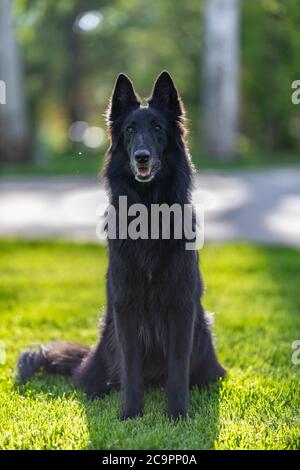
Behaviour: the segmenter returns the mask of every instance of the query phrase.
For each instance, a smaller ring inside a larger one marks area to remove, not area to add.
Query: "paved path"
[[[260,171],[212,172],[203,172],[195,178],[195,188],[193,196],[195,202],[203,204],[205,209],[205,240],[216,242],[235,240],[245,240],[283,244],[300,247],[300,168],[284,168]],[[82,240],[97,240],[96,225],[98,220],[97,209],[108,201],[103,184],[92,178],[56,177],[21,180],[17,179],[7,179],[0,181],[0,236],[12,236],[28,238],[62,238]]]

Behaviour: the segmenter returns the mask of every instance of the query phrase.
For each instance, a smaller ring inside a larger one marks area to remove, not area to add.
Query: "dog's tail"
[[[62,342],[56,342],[48,345],[47,346],[41,345],[39,349],[33,349],[24,351],[21,355],[18,362],[18,378],[21,383],[24,383],[39,370],[42,370],[49,373],[60,374],[66,376],[71,376],[73,372],[80,364],[90,351],[90,348],[81,344]]]

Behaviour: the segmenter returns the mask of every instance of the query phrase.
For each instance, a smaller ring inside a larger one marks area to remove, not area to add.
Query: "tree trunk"
[[[27,122],[26,120],[25,99],[24,78],[21,60],[15,36],[11,12],[11,0],[0,0],[0,78],[2,87],[2,100],[0,103],[0,163],[19,163],[28,161],[30,158],[30,142]]]
[[[73,2],[73,7],[67,20],[68,35],[67,40],[68,54],[67,52],[68,61],[65,78],[66,88],[66,100],[68,115],[70,123],[86,120],[87,110],[87,103],[86,103],[83,89],[84,67],[85,58],[82,38],[82,34],[74,28],[74,26],[77,16],[85,10],[85,0],[77,0]]]
[[[238,126],[239,100],[239,50],[240,46],[239,29],[239,0],[206,0],[204,18],[204,93],[203,134],[205,151],[209,155],[222,160],[231,160],[235,157]]]

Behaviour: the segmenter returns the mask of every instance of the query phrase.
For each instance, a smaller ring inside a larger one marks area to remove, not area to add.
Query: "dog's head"
[[[153,180],[159,173],[164,164],[164,158],[166,158],[166,151],[170,142],[170,132],[175,133],[174,126],[180,132],[184,111],[182,103],[171,77],[168,72],[162,72],[155,82],[151,96],[148,100],[148,106],[141,106],[141,102],[134,90],[132,83],[126,75],[120,74],[117,79],[110,102],[107,117],[112,137],[112,147],[122,146],[123,151],[126,155],[128,169],[133,175],[136,181],[140,183],[147,183]]]

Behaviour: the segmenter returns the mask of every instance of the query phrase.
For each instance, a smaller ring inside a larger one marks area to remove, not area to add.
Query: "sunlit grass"
[[[202,267],[207,287],[204,306],[215,314],[215,331],[218,351],[221,359],[228,369],[228,377],[221,383],[203,391],[194,390],[191,395],[190,419],[173,425],[164,415],[165,399],[162,389],[147,392],[144,418],[123,423],[117,419],[120,401],[117,393],[99,401],[89,402],[82,393],[76,392],[68,380],[56,377],[38,376],[25,386],[17,387],[13,380],[15,364],[20,351],[35,342],[46,342],[57,339],[75,340],[90,344],[96,341],[98,317],[105,302],[104,284],[107,261],[105,249],[96,245],[51,243],[0,242],[0,338],[6,345],[7,360],[5,365],[0,365],[0,449],[115,449],[138,448],[149,449],[226,448],[293,449],[300,448],[300,386],[300,366],[292,364],[292,342],[300,337],[300,309],[299,280],[300,252],[295,250],[244,245],[207,246],[201,251]]]

